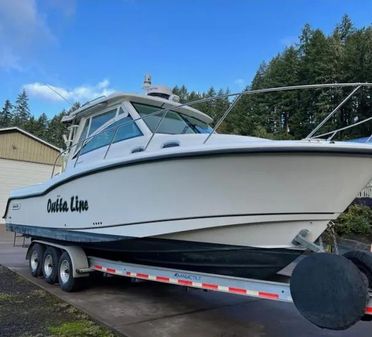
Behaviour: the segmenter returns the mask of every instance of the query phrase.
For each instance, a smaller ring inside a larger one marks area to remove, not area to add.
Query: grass
[[[103,337],[117,337],[118,335],[114,333],[107,328],[93,321],[88,315],[74,307],[62,301],[6,268],[0,266],[0,336],[13,337]]]
[[[53,337],[114,337],[114,335],[106,329],[102,327],[97,325],[93,322],[88,320],[80,320],[76,321],[68,322],[62,324],[58,326],[49,327],[49,331]]]
[[[13,297],[13,296],[8,294],[2,293],[0,291],[0,303],[3,302],[11,301]]]

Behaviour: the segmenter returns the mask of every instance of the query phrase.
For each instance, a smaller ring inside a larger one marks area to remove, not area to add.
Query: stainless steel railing
[[[371,182],[366,186],[358,193],[357,197],[360,198],[371,198],[372,196],[372,187]]]
[[[125,123],[118,125],[115,129],[109,128],[87,138],[69,147],[58,155],[53,166],[52,177],[54,174],[56,165],[60,157],[67,153],[70,153],[73,148],[80,148],[75,154],[75,160],[74,167],[76,166],[82,150],[90,141],[106,132],[114,132],[110,142],[107,146],[103,159],[107,157],[119,129],[123,127],[158,114],[162,112],[162,116],[157,125],[154,131],[142,150],[146,151],[169,111],[176,111],[183,107],[190,107],[193,105],[220,99],[235,97],[235,99],[229,106],[217,122],[214,127],[207,135],[202,144],[206,144],[237,104],[242,97],[248,95],[254,95],[258,94],[308,89],[337,88],[350,87],[354,88],[341,103],[338,104],[308,135],[304,140],[318,139],[325,136],[332,135],[326,139],[329,141],[332,140],[337,133],[342,131],[370,121],[372,117],[363,120],[345,127],[315,136],[319,129],[326,124],[329,119],[337,113],[344,104],[348,102],[353,95],[362,87],[372,87],[372,83],[333,83],[329,84],[320,84],[300,85],[258,89],[254,90],[247,90],[240,92],[219,95],[211,97],[207,97],[164,109],[157,110],[145,116],[137,118]]]

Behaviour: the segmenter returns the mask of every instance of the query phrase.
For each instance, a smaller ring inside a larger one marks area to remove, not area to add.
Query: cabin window
[[[112,135],[114,134],[116,129],[117,129],[114,141],[113,142],[115,143],[124,140],[140,136],[142,136],[142,133],[136,124],[130,116],[125,117],[119,120],[110,125],[108,128],[112,130]]]
[[[132,103],[135,108],[149,128],[154,133],[158,127],[157,133],[172,134],[185,134],[202,133],[206,133],[210,132],[211,128],[205,123],[195,118],[190,117],[175,111],[168,111],[166,115],[158,128],[159,123],[163,117],[163,112],[161,108],[153,106],[142,104],[136,103]]]
[[[111,124],[106,128],[91,138],[91,140],[87,142],[81,150],[81,154],[83,154],[94,150],[108,145],[112,142],[115,143],[128,139],[140,136],[142,135],[141,131],[131,117],[127,116],[122,118]],[[113,139],[114,135],[116,137]]]
[[[117,109],[113,109],[102,114],[92,117],[89,131],[89,135],[91,135],[98,129],[107,122],[111,119],[115,117]]]
[[[199,133],[211,133],[213,130],[208,124],[190,116],[182,115],[182,116],[185,120],[190,125]]]

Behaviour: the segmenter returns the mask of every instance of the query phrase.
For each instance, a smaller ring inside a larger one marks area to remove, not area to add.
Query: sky
[[[210,86],[238,91],[249,84],[261,63],[269,60],[288,46],[296,43],[303,27],[307,23],[330,34],[343,15],[348,14],[357,28],[372,24],[372,1],[364,0],[213,0],[0,0],[0,107],[7,98],[14,102],[19,92],[25,89],[29,97],[31,111],[37,118],[42,112],[51,117],[76,101],[82,102],[118,91],[141,93],[144,75],[148,73],[152,75],[153,83],[171,87],[184,84],[189,90],[206,91]]]

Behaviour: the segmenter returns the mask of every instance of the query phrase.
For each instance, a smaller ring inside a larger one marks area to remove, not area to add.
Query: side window
[[[109,145],[115,134],[115,138],[112,143],[116,143],[128,139],[136,137],[143,135],[140,130],[136,124],[130,116],[127,116],[113,123],[99,133],[95,136],[82,148],[81,153],[82,154],[86,153],[105,146]]]
[[[96,130],[111,119],[115,117],[117,108],[113,110],[111,110],[99,115],[92,117],[91,123],[89,131],[89,135],[93,134]]]
[[[118,129],[115,136],[114,143],[124,140],[140,136],[142,135],[142,132],[141,132],[136,124],[130,116],[127,116],[117,121],[111,125],[110,124],[109,128],[114,130],[113,134],[118,126]]]

